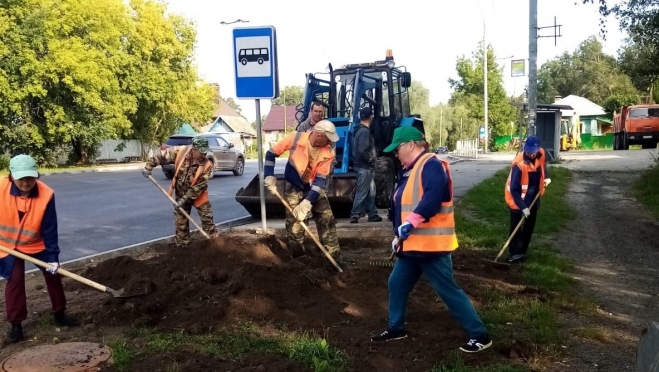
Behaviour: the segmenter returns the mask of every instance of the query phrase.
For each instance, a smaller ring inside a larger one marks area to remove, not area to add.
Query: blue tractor
[[[328,183],[326,191],[335,218],[348,218],[352,208],[356,183],[356,174],[352,166],[351,151],[353,128],[359,124],[359,109],[370,106],[375,116],[371,128],[378,154],[375,176],[376,190],[376,206],[384,210],[390,208],[390,201],[401,165],[392,155],[382,152],[392,141],[394,129],[401,126],[413,126],[425,133],[423,122],[419,115],[411,115],[410,110],[409,88],[411,84],[411,74],[402,66],[396,67],[391,51],[389,49],[384,60],[369,63],[351,64],[335,69],[328,65],[329,75],[328,80],[321,79],[310,73],[306,75],[307,79],[303,97],[303,103],[299,105],[296,117],[299,123],[307,119],[312,103],[318,102],[324,106],[326,118],[334,123],[341,139],[336,144],[336,163],[333,174]],[[260,218],[259,179],[257,174],[246,187],[239,190],[236,195],[236,199],[254,218]],[[277,198],[266,191],[266,211],[268,218],[284,218],[286,209]],[[284,174],[275,174],[279,191],[283,196],[284,188]]]

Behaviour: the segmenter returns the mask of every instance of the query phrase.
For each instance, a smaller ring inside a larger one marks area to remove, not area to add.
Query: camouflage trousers
[[[183,247],[189,245],[190,233],[190,222],[176,207],[174,211],[175,232],[176,247]],[[197,207],[195,207],[200,218],[202,229],[212,237],[217,236],[217,230],[215,225],[211,205],[209,201]],[[182,208],[190,215],[193,205],[190,201],[189,203],[184,204]]]
[[[314,219],[319,236],[320,241],[332,255],[340,254],[340,250],[335,220],[328,201],[325,191],[321,191],[320,195],[316,203],[312,206],[311,213]],[[291,248],[291,253],[298,255],[305,252],[304,243],[305,230],[293,215],[287,209],[286,214],[285,224]],[[293,209],[304,199],[305,194],[286,182],[286,188],[284,196],[285,199]]]

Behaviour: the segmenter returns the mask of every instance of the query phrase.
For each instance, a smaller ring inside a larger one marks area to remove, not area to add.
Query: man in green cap
[[[174,210],[175,224],[175,239],[177,247],[186,247],[189,243],[189,220],[179,211],[179,207],[189,214],[194,204],[199,215],[204,231],[213,237],[217,236],[217,231],[214,222],[213,215],[208,193],[208,181],[213,177],[213,165],[206,155],[211,151],[207,139],[201,135],[193,138],[191,145],[170,147],[160,151],[160,153],[153,156],[146,164],[142,172],[144,177],[150,177],[153,168],[159,165],[174,164],[175,168],[173,179],[169,191],[170,196],[175,189],[177,205]]]
[[[79,326],[77,321],[65,316],[66,300],[61,277],[57,272],[59,265],[59,254],[57,216],[55,204],[54,191],[38,179],[39,175],[36,163],[33,158],[27,155],[19,155],[12,158],[9,165],[10,175],[0,179],[0,246],[13,251],[17,251],[33,257],[50,265],[47,269],[39,267],[43,274],[51,304],[56,326]],[[22,322],[28,318],[25,285],[25,261],[12,255],[0,251],[0,276],[7,279],[5,289],[6,320],[12,325],[7,337],[10,342],[17,342],[23,339]]]

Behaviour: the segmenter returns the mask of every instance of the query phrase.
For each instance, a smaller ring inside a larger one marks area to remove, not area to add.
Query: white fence
[[[150,157],[160,147],[147,145],[138,140],[107,140],[102,142],[96,154],[96,163],[121,163],[133,161],[140,161],[145,154]],[[66,164],[67,160],[67,154],[58,157],[57,164],[62,165]]]
[[[478,154],[479,140],[477,139],[472,139],[468,140],[457,140],[456,146],[455,155],[459,156],[470,157],[478,158]]]

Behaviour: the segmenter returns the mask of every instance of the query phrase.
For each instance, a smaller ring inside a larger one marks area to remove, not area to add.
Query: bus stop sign
[[[237,99],[270,99],[279,97],[279,86],[277,56],[276,29],[272,26],[264,26],[262,27],[246,27],[233,29],[233,38],[234,60],[236,95]]]

